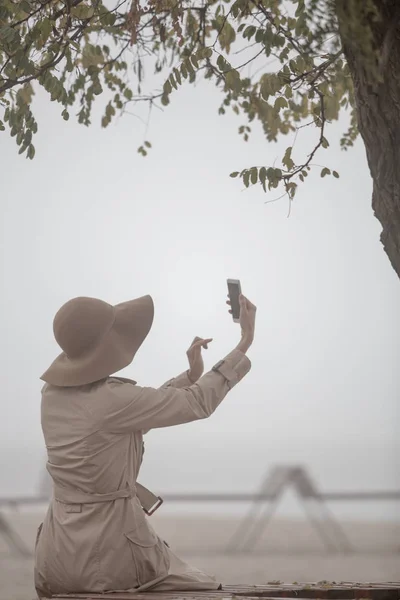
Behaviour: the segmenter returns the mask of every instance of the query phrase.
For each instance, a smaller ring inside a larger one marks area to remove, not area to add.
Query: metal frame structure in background
[[[226,549],[226,553],[241,552],[250,552],[261,538],[272,518],[286,489],[292,488],[303,506],[308,519],[329,552],[352,552],[353,549],[345,533],[326,504],[330,501],[359,501],[400,500],[400,491],[342,492],[320,493],[305,467],[289,465],[290,466],[276,466],[265,477],[257,494],[232,493],[221,494],[217,493],[204,494],[194,493],[164,494],[164,500],[170,502],[195,503],[234,503],[241,502],[252,503],[249,510],[230,539]],[[20,505],[48,504],[51,494],[51,481],[46,471],[41,483],[40,492],[37,497],[0,498],[0,505],[18,510]],[[5,515],[0,513],[0,536],[4,538],[12,550],[21,556],[31,556],[31,552],[8,522]]]
[[[400,500],[400,491],[341,492],[321,493],[304,466],[288,466],[276,466],[267,474],[257,494],[165,494],[164,499],[168,502],[207,502],[211,503],[222,502],[252,502],[250,509],[237,528],[226,547],[226,553],[243,552],[250,552],[256,545],[265,531],[280,502],[285,491],[289,488],[293,489],[304,508],[307,518],[318,534],[329,552],[352,552],[353,548],[342,528],[327,505],[327,501],[359,501]]]
[[[315,486],[306,470],[301,467],[275,467],[265,479],[260,490],[260,500],[254,502],[247,515],[243,520],[229,542],[227,548],[227,552],[236,552],[240,551],[249,552],[261,538],[281,500],[284,493],[288,488],[292,487],[302,503],[309,520],[329,552],[336,551],[349,552],[353,550],[346,535],[326,505],[324,499]]]

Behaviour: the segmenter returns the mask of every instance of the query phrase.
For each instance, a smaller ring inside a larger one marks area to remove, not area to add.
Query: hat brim
[[[52,385],[67,387],[80,386],[96,382],[108,377],[126,367],[131,363],[138,350],[146,338],[151,329],[154,317],[154,305],[152,297],[148,295],[114,306],[114,323],[96,347],[77,359],[71,359],[64,352],[59,355],[40,379]]]

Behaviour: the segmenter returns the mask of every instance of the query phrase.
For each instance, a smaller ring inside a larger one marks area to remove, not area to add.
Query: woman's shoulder
[[[42,395],[51,394],[64,394],[97,393],[103,390],[102,389],[116,386],[137,385],[137,382],[131,379],[116,376],[112,376],[91,383],[79,386],[71,386],[65,387],[52,385],[48,383],[44,384],[41,390]]]
[[[126,384],[137,385],[137,382],[131,379],[116,376],[112,376],[107,378],[107,383],[112,385],[113,384]]]

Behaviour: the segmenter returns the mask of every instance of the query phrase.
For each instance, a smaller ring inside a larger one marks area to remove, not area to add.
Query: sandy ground
[[[182,517],[162,516],[153,516],[153,524],[159,533],[182,558],[216,576],[219,580],[230,584],[249,583],[260,584],[273,581],[298,582],[327,580],[332,581],[400,581],[400,524],[356,523],[341,523],[355,550],[349,554],[334,554],[327,552],[318,536],[306,521],[273,520],[255,549],[247,554],[226,554],[225,547],[238,524],[235,518],[224,518],[205,516]],[[19,557],[11,552],[4,540],[0,536],[0,600],[33,600],[35,596],[32,579],[33,559]],[[43,513],[38,511],[29,513],[7,513],[7,518],[29,547],[33,547],[37,527],[42,519]]]

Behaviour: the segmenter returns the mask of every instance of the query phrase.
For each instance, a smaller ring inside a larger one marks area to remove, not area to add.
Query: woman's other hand
[[[205,338],[195,337],[191,345],[187,351],[187,355],[189,363],[188,377],[192,383],[195,383],[202,375],[204,371],[204,364],[202,354],[202,348],[207,349],[209,344],[212,340],[212,338]]]

